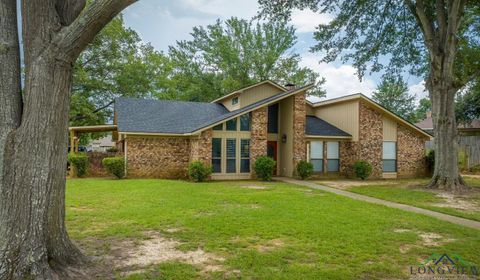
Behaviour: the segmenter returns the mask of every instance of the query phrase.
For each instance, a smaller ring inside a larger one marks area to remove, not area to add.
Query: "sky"
[[[124,12],[125,24],[135,30],[145,42],[150,42],[157,50],[166,52],[169,45],[174,45],[176,41],[192,39],[190,33],[194,26],[205,26],[213,23],[218,19],[226,19],[233,16],[241,18],[250,19],[257,14],[259,7],[257,0],[141,0],[129,7]],[[338,61],[330,63],[318,63],[322,54],[309,52],[310,48],[316,44],[312,34],[318,24],[328,22],[331,18],[330,16],[317,14],[309,10],[301,11],[297,10],[292,13],[291,23],[296,29],[298,40],[292,51],[301,55],[301,65],[310,68],[326,78],[324,88],[327,94],[326,98],[333,98],[350,94],[362,93],[370,97],[380,81],[380,75],[366,75],[360,82],[356,74],[356,69],[350,64],[345,64]],[[417,99],[426,96],[422,79],[412,76],[406,75],[405,79],[408,83],[410,92],[416,95]]]

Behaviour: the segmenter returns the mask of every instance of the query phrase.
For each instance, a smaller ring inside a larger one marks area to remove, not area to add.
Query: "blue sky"
[[[126,9],[124,13],[126,24],[138,32],[143,40],[151,43],[157,50],[167,51],[169,45],[174,45],[177,40],[187,40],[191,38],[190,33],[194,26],[213,24],[218,18],[225,19],[234,16],[241,18],[249,19],[256,15],[258,8],[257,0],[167,0],[163,1],[153,0],[140,0],[140,1]],[[326,22],[331,18],[327,15],[321,15],[308,11],[295,11],[292,16],[291,24],[297,28],[298,41],[293,50],[302,56],[302,65],[311,68],[327,79],[325,86],[327,93],[327,98],[331,98],[360,92],[370,96],[379,81],[379,75],[366,75],[361,83],[355,75],[355,70],[351,65],[338,62],[318,64],[320,55],[309,52],[309,48],[314,45],[313,32],[319,23]],[[416,94],[417,98],[425,96],[423,82],[418,77],[405,76],[410,88],[410,92]]]

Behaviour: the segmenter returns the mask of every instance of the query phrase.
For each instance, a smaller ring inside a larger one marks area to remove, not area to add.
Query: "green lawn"
[[[191,264],[176,260],[170,260],[151,266],[146,270],[129,275],[128,279],[309,279],[398,279],[409,278],[409,265],[416,265],[434,253],[448,253],[460,255],[463,259],[480,265],[480,231],[459,226],[424,216],[353,200],[332,194],[277,182],[263,183],[253,181],[196,183],[162,180],[131,180],[76,179],[68,181],[67,194],[67,224],[70,235],[91,255],[115,255],[126,239],[140,246],[152,230],[180,242],[178,249],[188,253],[199,248],[205,252],[219,257],[212,265],[218,265],[220,269],[206,269],[206,264]],[[113,267],[119,277],[122,268]]]
[[[457,198],[460,202],[467,203],[465,209],[455,209],[453,205],[444,204],[445,198],[439,197],[437,192],[424,189],[421,186],[428,184],[428,179],[412,180],[385,180],[384,183],[376,181],[370,185],[354,186],[348,188],[349,191],[395,202],[411,205],[452,215],[480,221],[480,179],[470,178],[464,178],[467,182],[475,191]],[[413,187],[410,185],[416,185],[419,187]]]

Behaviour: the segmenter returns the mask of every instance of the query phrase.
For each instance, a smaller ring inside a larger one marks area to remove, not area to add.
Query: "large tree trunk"
[[[62,0],[22,1],[22,15],[25,77],[23,97],[20,91],[20,70],[16,0],[1,0],[0,5],[0,208],[0,280],[9,279],[53,279],[58,278],[52,267],[57,271],[62,270],[68,265],[81,263],[86,260],[80,251],[70,241],[64,224],[65,208],[66,159],[68,140],[68,116],[72,79],[73,63],[83,49],[106,24],[125,7],[131,4],[136,0],[98,0],[92,3],[86,11],[80,15],[86,0]]]
[[[4,210],[0,218],[0,223],[8,228],[9,232],[0,236],[5,242],[4,255],[0,257],[0,279],[22,279],[29,276],[41,279],[50,279],[56,275],[50,270],[49,262],[65,265],[79,262],[83,260],[81,253],[73,246],[68,238],[64,225],[64,188],[66,173],[66,163],[69,98],[69,91],[71,86],[72,64],[57,59],[54,53],[47,52],[33,61],[27,71],[25,86],[24,111],[21,125],[13,135],[7,149],[8,161],[3,168],[13,171],[4,178],[4,184],[14,191],[9,195],[1,195],[0,202]],[[53,108],[50,104],[56,104]]]

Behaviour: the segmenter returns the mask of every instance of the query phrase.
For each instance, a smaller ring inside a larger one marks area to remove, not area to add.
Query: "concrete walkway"
[[[281,181],[292,184],[309,187],[311,188],[320,190],[351,198],[357,200],[383,205],[388,207],[395,208],[407,211],[421,214],[437,218],[438,219],[480,230],[480,222],[458,217],[437,212],[412,206],[388,201],[367,196],[346,191],[334,188],[316,184],[312,182],[306,181],[302,181],[290,178],[282,177],[277,177],[274,179]]]

